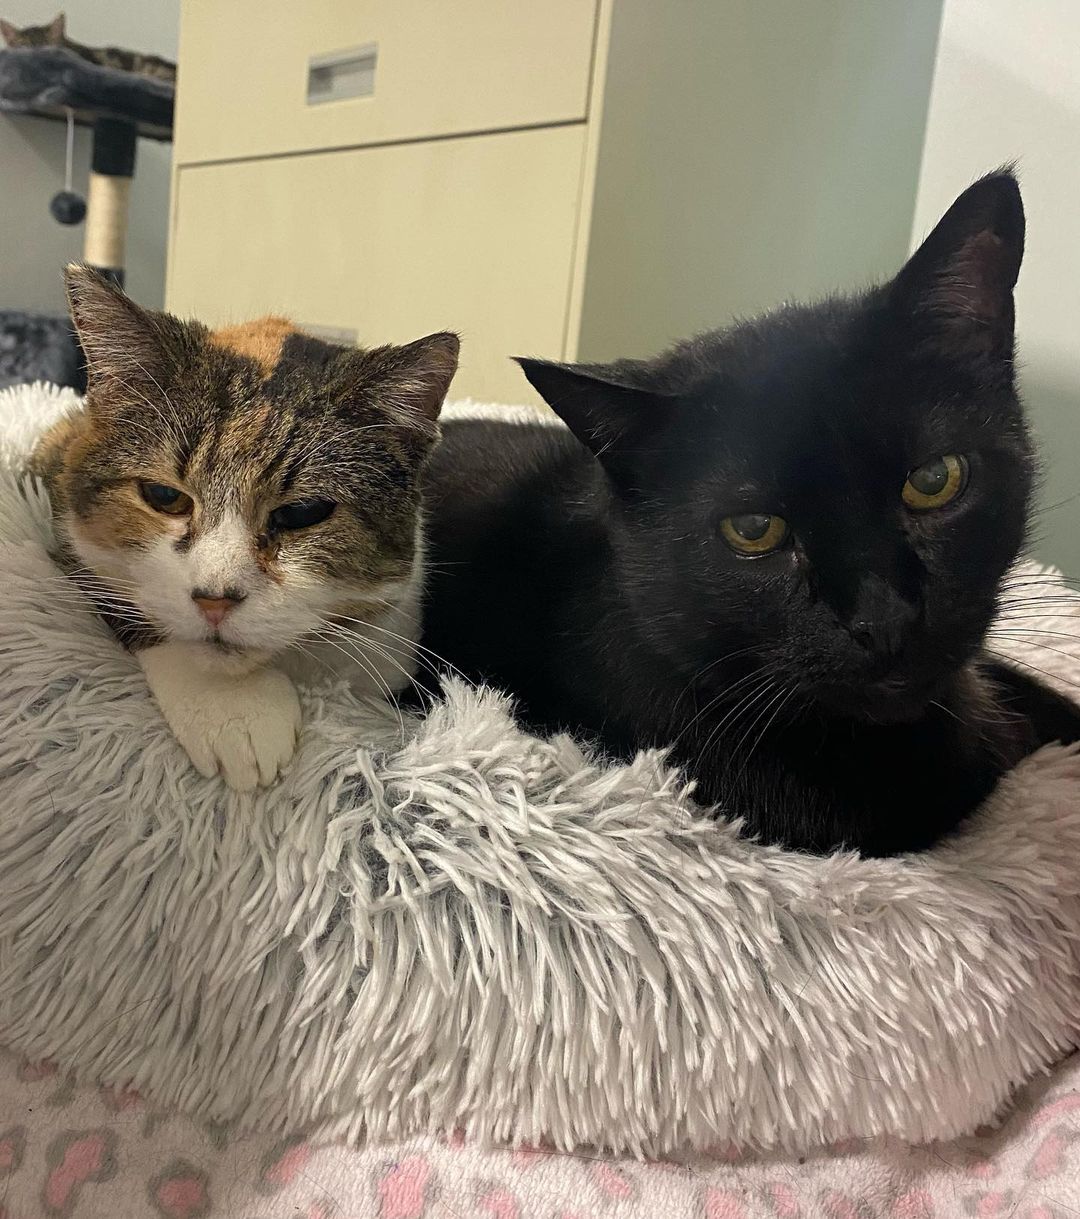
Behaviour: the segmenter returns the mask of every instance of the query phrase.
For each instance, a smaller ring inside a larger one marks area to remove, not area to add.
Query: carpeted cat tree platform
[[[520,731],[500,694],[453,683],[427,719],[401,718],[331,682],[302,692],[305,722],[297,757],[277,786],[246,796],[197,775],[152,702],[140,670],[50,561],[50,513],[41,489],[20,484],[21,465],[40,430],[78,402],[73,394],[32,387],[0,394],[0,967],[0,1041],[33,1059],[50,1059],[82,1079],[135,1089],[154,1103],[248,1130],[373,1139],[462,1130],[468,1138],[653,1154],[728,1144],[798,1153],[835,1140],[888,1135],[915,1143],[958,1136],[998,1117],[1016,1089],[1068,1053],[1080,1038],[1080,753],[1052,746],[1024,761],[962,830],[926,854],[883,860],[808,856],[743,840],[735,823],[708,817],[657,751],[626,765],[604,764],[569,739],[539,740]],[[1049,573],[1013,613],[1056,634],[1054,669],[1066,689],[1080,677],[1079,602]],[[1047,653],[1016,645],[1016,658],[1045,669]]]
[[[85,213],[84,260],[122,284],[130,187],[135,168],[136,142],[139,137],[168,141],[172,135],[174,84],[93,64],[62,48],[48,47],[39,49],[0,49],[0,112],[71,122],[93,128],[91,167]],[[0,386],[42,379],[81,389],[85,386],[78,349],[67,319],[5,311],[0,313]]]

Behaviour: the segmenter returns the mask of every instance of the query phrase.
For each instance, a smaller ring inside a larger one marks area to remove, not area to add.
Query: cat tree
[[[90,63],[63,48],[0,50],[0,111],[66,121],[93,128],[91,166],[85,215],[84,260],[120,284],[124,282],[126,234],[131,181],[134,174],[137,137],[171,141],[175,87],[172,83]],[[0,315],[0,385],[38,377],[80,387],[81,364],[67,318],[45,318],[10,312]],[[79,209],[68,212],[77,222]]]

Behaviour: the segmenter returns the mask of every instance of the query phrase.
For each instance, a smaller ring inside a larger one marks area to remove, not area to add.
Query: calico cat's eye
[[[157,511],[172,515],[187,515],[192,511],[193,505],[191,497],[178,489],[168,485],[142,481],[139,485],[142,496],[147,503]]]
[[[296,530],[309,527],[326,520],[332,513],[336,506],[334,501],[321,497],[314,497],[283,505],[270,513],[270,525],[277,530]]]
[[[943,507],[958,497],[967,484],[969,468],[964,456],[949,454],[934,459],[916,468],[909,473],[902,492],[904,503],[914,511],[925,511]]]
[[[758,556],[767,554],[778,549],[788,539],[789,529],[787,522],[779,516],[766,514],[750,514],[725,518],[721,523],[721,532],[728,545],[739,554],[747,556]]]

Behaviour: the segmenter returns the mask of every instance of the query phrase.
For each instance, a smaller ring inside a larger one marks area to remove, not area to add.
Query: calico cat
[[[96,65],[124,71],[175,84],[177,72],[176,64],[158,56],[111,47],[98,48],[85,46],[66,37],[66,16],[62,12],[47,25],[19,28],[0,18],[0,33],[8,47],[37,49],[45,47],[63,48]]]
[[[1079,709],[988,656],[983,645],[1009,571],[1025,538],[1036,461],[1014,379],[1014,290],[1024,247],[1024,214],[1015,177],[1002,171],[967,189],[893,281],[862,294],[792,307],[681,344],[658,358],[579,367],[523,358],[524,374],[569,427],[483,421],[448,422],[425,482],[431,517],[423,644],[469,677],[510,691],[525,722],[537,730],[572,729],[620,757],[646,746],[671,745],[704,801],[746,818],[746,830],[768,841],[817,852],[846,846],[874,856],[924,848],[954,827],[988,795],[1003,772],[1043,741],[1080,738]]]
[[[448,332],[368,351],[338,347],[307,337],[281,318],[216,330],[141,308],[89,268],[70,267],[66,276],[71,312],[88,365],[88,389],[83,409],[64,419],[41,439],[29,467],[49,488],[61,564],[126,646],[136,653],[165,718],[198,770],[244,790],[272,782],[293,753],[301,713],[291,678],[328,668],[362,693],[390,694],[412,678],[423,556],[418,479],[438,434],[437,418],[457,363],[458,339]]]

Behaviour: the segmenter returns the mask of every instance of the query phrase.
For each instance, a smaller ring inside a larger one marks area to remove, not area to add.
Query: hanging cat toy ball
[[[87,205],[84,198],[72,190],[72,173],[74,132],[75,124],[73,111],[67,109],[67,130],[64,189],[53,196],[49,204],[50,212],[55,220],[64,225],[75,225],[81,223],[86,215]]]

